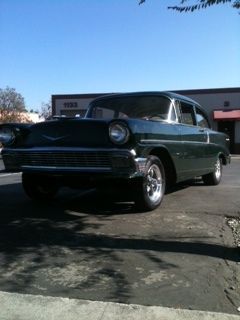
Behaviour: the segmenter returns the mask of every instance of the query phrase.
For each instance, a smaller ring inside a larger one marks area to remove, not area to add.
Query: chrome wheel
[[[158,202],[159,198],[161,198],[162,194],[162,186],[163,184],[161,172],[159,168],[156,164],[152,164],[154,165],[151,165],[147,173],[146,180],[147,181],[146,188],[146,192],[150,201],[154,203],[157,202]]]
[[[166,183],[165,178],[165,172],[164,167],[161,161],[158,157],[151,155],[148,159],[145,170],[145,174],[142,181],[137,181],[134,188],[134,198],[136,206],[141,210],[147,211],[156,209],[160,204],[164,196]]]
[[[203,182],[207,185],[218,185],[220,183],[222,176],[222,162],[221,158],[218,158],[215,163],[214,165],[213,172],[210,173],[202,176]]]
[[[222,173],[222,167],[220,159],[218,157],[218,159],[215,164],[215,175],[217,180],[220,180]]]

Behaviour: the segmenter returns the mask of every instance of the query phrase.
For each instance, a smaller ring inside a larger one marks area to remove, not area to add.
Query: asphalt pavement
[[[240,255],[231,229],[227,223],[227,219],[240,217],[240,175],[240,158],[234,157],[231,166],[224,168],[223,182],[217,187],[206,187],[199,181],[189,184],[179,186],[166,195],[160,208],[152,212],[146,213],[135,212],[130,203],[113,203],[110,198],[98,200],[93,192],[63,191],[51,205],[36,205],[24,195],[20,182],[21,174],[12,174],[0,173],[0,273],[0,319],[80,319],[144,319],[239,319],[240,295],[240,273],[239,269]]]

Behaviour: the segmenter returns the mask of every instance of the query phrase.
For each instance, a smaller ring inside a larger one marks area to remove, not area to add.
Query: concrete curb
[[[35,295],[12,293],[4,292],[0,291],[0,320],[11,320],[15,319],[22,320],[67,320],[120,320],[124,319],[131,320],[197,320],[211,320],[215,319],[222,320],[240,320],[240,316],[221,313],[186,310],[177,309],[154,306],[129,305],[109,302],[102,302],[54,297]]]
[[[238,159],[239,160],[240,159],[240,155],[231,155],[231,158],[234,159]]]

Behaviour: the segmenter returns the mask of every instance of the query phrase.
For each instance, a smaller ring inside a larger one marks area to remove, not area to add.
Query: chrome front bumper
[[[141,176],[145,170],[146,158],[136,157],[135,151],[131,150],[122,149],[72,148],[68,148],[50,148],[12,149],[4,149],[2,153],[4,164],[7,171],[15,171],[50,172],[61,172],[66,173],[70,172],[85,173],[104,173],[116,176]]]

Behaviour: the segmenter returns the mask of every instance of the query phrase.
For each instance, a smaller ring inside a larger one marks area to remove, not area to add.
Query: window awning
[[[213,112],[213,116],[214,120],[240,120],[240,110],[214,110]]]

